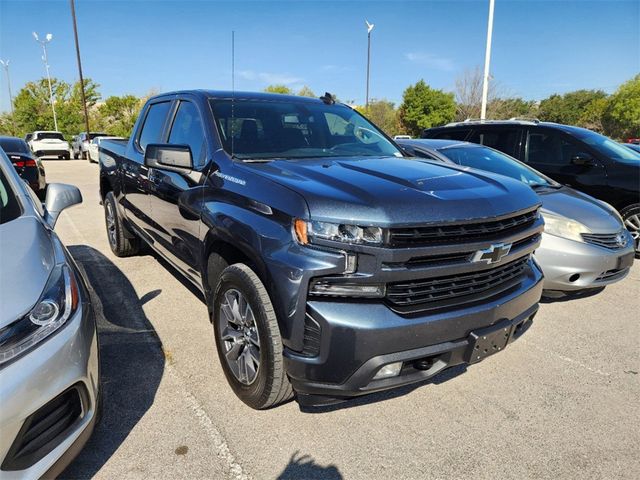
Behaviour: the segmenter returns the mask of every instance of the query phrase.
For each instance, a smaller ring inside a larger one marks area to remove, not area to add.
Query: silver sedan
[[[44,208],[27,185],[19,178],[4,152],[0,149],[0,433],[0,479],[54,477],[60,473],[88,440],[96,421],[99,402],[99,376],[98,349],[95,318],[85,282],[69,253],[52,229],[62,209],[83,201],[79,190],[71,185],[49,184]]]
[[[540,197],[545,225],[541,246],[535,251],[535,258],[542,268],[544,275],[544,288],[547,295],[552,295],[554,291],[567,292],[603,287],[626,277],[633,262],[635,250],[632,236],[624,226],[621,217],[613,207],[590,196],[561,185],[519,161],[501,152],[481,145],[451,140],[408,140],[399,142],[405,150],[419,157],[495,173],[513,178],[528,184]]]

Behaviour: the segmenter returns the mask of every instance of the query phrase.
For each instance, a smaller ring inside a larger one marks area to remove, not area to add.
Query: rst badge
[[[472,259],[472,262],[485,262],[489,264],[497,263],[505,256],[509,253],[511,248],[512,244],[505,244],[502,243],[498,244],[492,244],[489,248],[476,251]]]

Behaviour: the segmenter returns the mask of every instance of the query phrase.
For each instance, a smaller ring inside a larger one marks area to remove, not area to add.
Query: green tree
[[[394,103],[384,99],[378,100],[375,99],[370,101],[368,107],[356,107],[356,109],[380,128],[388,135],[392,136],[401,132],[401,128],[398,119],[398,113],[394,106]]]
[[[489,102],[487,106],[487,118],[492,119],[507,119],[515,117],[522,117],[535,116],[537,108],[534,101],[526,101],[518,97],[514,97],[510,98],[496,98]]]
[[[640,137],[640,73],[635,77],[621,85],[611,97],[605,109],[603,116],[603,122],[606,134],[619,139],[634,138]]]
[[[433,89],[426,84],[424,80],[420,80],[414,85],[408,87],[403,94],[403,102],[399,109],[399,115],[400,121],[406,132],[414,136],[419,136],[423,129],[444,124],[451,121],[455,118],[456,111],[456,107],[453,93],[447,93],[441,90]]]
[[[298,91],[297,95],[300,96],[315,98],[317,97],[315,93],[307,86],[305,85]]]
[[[105,102],[97,107],[99,122],[97,126],[102,130],[114,135],[126,137],[130,135],[140,110],[144,102],[142,99],[132,95],[125,95],[123,96],[112,96],[106,99]]]
[[[594,102],[600,103],[607,97],[606,93],[600,90],[578,90],[561,95],[554,94],[540,102],[538,113],[540,120],[572,125],[583,126],[583,122],[592,122],[593,119],[586,119],[584,115],[586,111],[593,112],[596,106],[590,104]]]
[[[271,93],[286,94],[291,95],[294,93],[293,92],[290,88],[285,85],[279,84],[275,84],[277,85],[271,85],[267,86],[264,90],[264,92]]]

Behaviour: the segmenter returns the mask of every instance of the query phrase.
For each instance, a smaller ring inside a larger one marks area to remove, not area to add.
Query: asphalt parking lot
[[[104,417],[83,452],[62,476],[66,478],[226,478],[281,479],[572,478],[640,478],[640,333],[640,263],[636,263],[628,278],[596,295],[575,300],[543,304],[532,328],[506,351],[472,367],[445,372],[431,382],[363,398],[331,408],[302,411],[295,401],[268,411],[253,411],[237,400],[225,380],[214,349],[213,335],[203,300],[151,254],[123,259],[114,256],[107,245],[102,208],[98,201],[98,166],[81,161],[46,161],[47,181],[76,184],[83,191],[84,204],[64,212],[55,228],[91,282],[98,321],[104,394]]]

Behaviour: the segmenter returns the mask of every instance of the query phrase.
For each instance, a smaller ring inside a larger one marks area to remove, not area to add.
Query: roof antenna
[[[327,92],[325,92],[324,96],[319,97],[324,103],[328,105],[332,105],[335,104],[335,98],[331,93]]]
[[[234,158],[234,149],[235,127],[235,113],[234,109],[235,89],[235,31],[232,31],[231,40],[231,45],[232,79],[232,87],[231,110],[231,126],[230,130],[231,134],[231,157]]]

